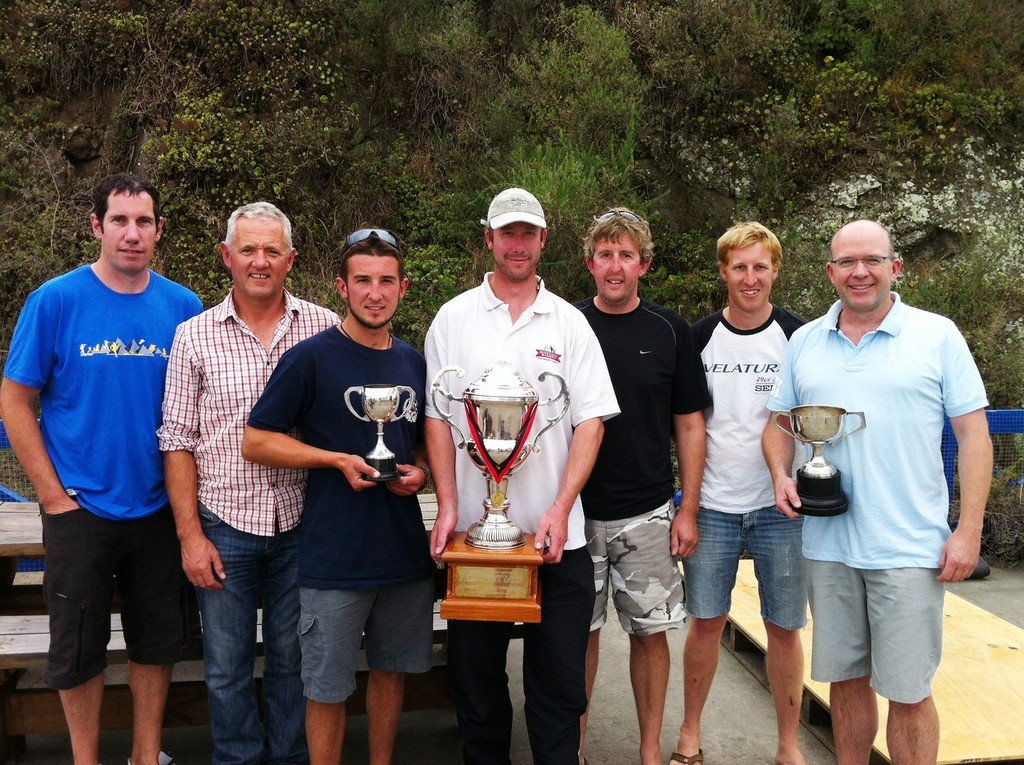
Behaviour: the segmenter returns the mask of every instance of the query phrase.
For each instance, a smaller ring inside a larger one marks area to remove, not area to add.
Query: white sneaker
[[[161,751],[158,757],[158,765],[175,765],[175,761],[173,757],[169,754],[165,752]],[[132,765],[132,760],[129,756],[127,759],[127,765]]]

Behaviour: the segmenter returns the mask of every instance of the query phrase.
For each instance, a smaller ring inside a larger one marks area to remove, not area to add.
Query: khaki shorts
[[[820,682],[834,682],[870,676],[872,686],[878,694],[892,701],[909,704],[916,703],[931,695],[931,682],[941,658],[944,585],[936,580],[938,569],[910,568],[879,570],[857,569],[835,562],[807,560],[808,586],[813,621],[812,678]]]

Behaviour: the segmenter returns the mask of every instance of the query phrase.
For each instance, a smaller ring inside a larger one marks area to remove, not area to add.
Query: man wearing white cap
[[[586,708],[585,657],[594,600],[593,563],[585,548],[584,520],[579,495],[596,458],[606,420],[619,411],[600,345],[585,318],[575,307],[547,291],[537,272],[548,234],[543,210],[537,198],[523,189],[509,188],[493,198],[486,221],[485,240],[494,257],[494,271],[486,274],[482,284],[449,301],[437,314],[426,337],[427,380],[432,380],[441,368],[454,364],[465,370],[464,385],[476,380],[500,354],[509,359],[528,382],[541,392],[550,388],[538,380],[544,370],[559,374],[568,384],[570,405],[568,414],[545,434],[538,449],[515,474],[510,518],[526,532],[534,534],[545,561],[538,573],[543,594],[541,623],[523,625],[525,713],[534,762],[540,765],[577,765],[580,740],[579,719]],[[450,620],[448,665],[466,764],[510,765],[512,710],[505,667],[513,623]],[[464,530],[480,517],[484,480],[468,458],[457,459],[452,431],[427,400],[426,442],[438,498],[438,514],[431,538],[431,552],[437,560],[456,530]],[[556,413],[542,407],[537,416],[547,419]]]

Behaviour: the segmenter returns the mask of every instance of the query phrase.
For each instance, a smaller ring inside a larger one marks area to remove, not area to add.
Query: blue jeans
[[[788,519],[772,505],[751,512],[735,514],[721,512],[701,507],[697,517],[699,539],[695,552],[688,558],[683,558],[686,609],[693,617],[707,619],[714,618],[729,612],[741,553],[746,550],[753,560],[755,575],[758,582],[762,618],[786,630],[799,630],[806,624],[807,597],[802,548],[802,518]]]
[[[197,590],[203,626],[203,642],[213,744],[212,765],[270,764],[275,765],[309,762],[304,735],[305,702],[300,673],[301,666],[297,627],[299,613],[297,535],[296,529],[267,538],[235,530],[204,507],[199,508],[204,532],[220,553],[226,574],[222,590]],[[265,727],[261,726],[253,672],[256,652],[257,610],[262,603],[263,611],[262,628],[265,653],[263,680]]]

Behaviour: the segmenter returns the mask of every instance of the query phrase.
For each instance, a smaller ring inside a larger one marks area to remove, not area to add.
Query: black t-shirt
[[[605,422],[604,436],[592,474],[581,494],[584,511],[587,517],[599,520],[620,520],[652,510],[669,499],[674,491],[674,477],[671,459],[671,437],[673,430],[673,415],[698,412],[710,405],[703,368],[691,331],[685,320],[676,312],[643,300],[635,310],[625,314],[611,314],[600,311],[589,298],[577,304],[597,335],[607,363],[622,414]]]

